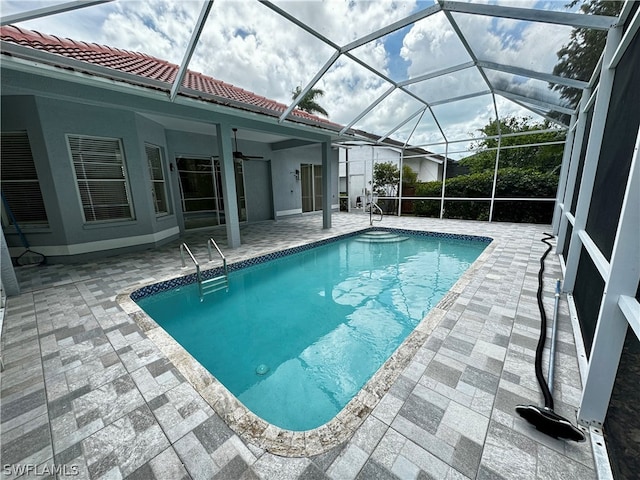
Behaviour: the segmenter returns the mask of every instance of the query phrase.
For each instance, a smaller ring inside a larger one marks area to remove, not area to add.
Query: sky
[[[334,49],[260,3],[248,0],[215,0],[189,68],[269,98],[288,104],[296,86],[306,86],[331,57]],[[200,0],[119,0],[114,2],[20,23],[23,27],[46,33],[145,53],[177,64],[181,62],[202,5]],[[402,81],[469,61],[470,57],[442,11],[393,33],[370,42],[350,52],[353,57],[368,64],[393,81]],[[571,28],[467,14],[452,14],[479,59],[550,73],[557,60],[556,51],[569,41]],[[433,5],[433,1],[397,0],[353,1],[279,1],[274,3],[341,47],[398,19]],[[492,95],[482,95],[470,99],[437,106],[415,117],[391,136],[404,142],[411,133],[410,144],[421,145],[479,136],[479,130],[496,116]],[[328,111],[330,120],[346,125],[389,89],[389,83],[346,55],[341,55],[329,68],[317,84],[326,94],[317,101]],[[486,91],[488,87],[476,69],[470,68],[445,76],[410,85],[411,93],[429,102]],[[412,96],[397,90],[353,126],[383,136],[425,105]],[[557,97],[544,83],[502,74],[491,74],[504,85],[516,85],[519,92],[538,91],[550,98]],[[63,2],[31,0],[2,0],[0,4],[2,16]],[[496,95],[499,116],[526,115],[539,122],[542,118],[502,97]],[[501,0],[501,4],[566,11],[566,1]],[[429,150],[445,152],[441,146],[431,146]]]

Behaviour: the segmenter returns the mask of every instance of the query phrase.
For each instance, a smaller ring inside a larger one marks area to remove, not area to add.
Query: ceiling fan
[[[234,160],[238,161],[243,160],[261,160],[265,158],[261,156],[253,156],[245,155],[241,152],[238,150],[237,141],[237,128],[232,128],[234,135],[235,148],[233,152],[233,156]]]

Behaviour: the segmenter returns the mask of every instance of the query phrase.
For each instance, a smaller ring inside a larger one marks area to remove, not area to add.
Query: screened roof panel
[[[410,27],[405,28],[369,42],[353,49],[350,53],[357,58],[366,62],[381,73],[394,81],[398,82],[407,79],[408,75],[408,69],[411,64],[402,53],[403,45],[403,39]]]
[[[312,35],[258,2],[227,2],[221,1],[214,4],[193,55],[190,65],[191,69],[207,73],[215,78],[275,100],[289,104],[292,100],[292,94],[297,86],[304,87],[316,74],[330,58],[334,52],[332,48]]]
[[[469,62],[471,59],[462,42],[450,24],[444,13],[441,11],[417,23],[405,38],[403,52],[411,64],[408,70],[409,78],[415,78],[430,73]]]
[[[355,61],[345,56],[341,56],[334,62],[314,88],[320,88],[325,94],[317,98],[317,102],[322,105],[334,105],[328,113],[331,120],[345,125],[354,117],[356,113],[362,111],[391,87],[388,83],[371,71]]]
[[[402,137],[401,141],[406,142],[407,140],[407,135],[411,134],[408,139],[410,145],[421,145],[431,143],[442,142],[444,138],[430,109],[426,109],[422,115],[418,116],[416,120],[411,122],[405,127],[394,134],[394,139],[397,135]],[[428,151],[433,151],[430,147]]]
[[[488,124],[496,116],[494,106],[492,95],[487,94],[476,97],[453,102],[432,107],[432,109],[441,126],[448,141],[463,139],[475,134],[477,130]]]
[[[571,26],[555,25],[539,22],[492,17],[459,13],[451,14],[469,44],[476,58],[480,61],[484,60],[528,69],[540,72],[551,72],[558,60],[557,53],[559,47],[568,43],[573,29]]]
[[[399,89],[395,89],[367,114],[353,126],[358,129],[376,133],[379,135],[385,135],[393,129],[409,118],[421,109],[425,108],[424,104]],[[405,124],[415,124],[415,116],[413,121],[409,120]],[[400,140],[394,131],[392,138]],[[380,126],[383,127],[374,131],[374,126]]]
[[[435,103],[446,102],[450,100],[468,95],[472,95],[488,91],[489,87],[476,67],[471,67],[453,72],[449,74],[440,76],[409,85],[408,89],[417,95],[431,105]]]
[[[505,97],[500,95],[496,95],[496,102],[502,118],[509,115],[513,116],[530,117],[533,121],[540,122],[546,119],[560,126],[568,127],[570,120],[570,115],[565,113],[559,112],[542,105],[529,101],[525,98],[521,97]]]
[[[369,0],[344,2],[288,1],[277,0],[273,3],[330,40],[339,46],[343,46],[378,30],[413,13],[415,5],[410,2],[396,2],[392,4],[385,2],[373,2]]]
[[[553,105],[569,108],[571,107],[568,101],[560,96],[559,92],[552,89],[553,84],[540,80],[489,70],[485,72],[495,91],[501,91],[524,97],[528,97]]]
[[[548,87],[558,79],[553,73],[558,51],[569,42],[576,25],[603,31],[615,24],[615,18],[576,14],[579,5],[568,9],[564,1],[449,1],[385,2],[357,1],[294,2],[279,0],[273,2],[217,0],[212,4],[187,68],[288,105],[279,118],[283,122],[292,117],[294,87],[324,89],[325,95],[316,99],[329,113],[329,120],[347,126],[353,125],[381,136],[419,110],[421,99],[433,108],[397,127],[396,137],[403,140],[412,132],[410,142],[442,138],[441,126],[447,141],[468,135],[496,116],[493,95],[479,95],[493,90],[500,118],[510,114],[532,115],[550,119],[570,114],[565,101]],[[178,65],[183,61],[204,2],[174,2],[158,0],[116,1],[100,4],[77,2],[17,2],[3,1],[3,22],[50,34],[146,54]],[[40,7],[63,6],[64,13],[40,12]],[[585,78],[571,87],[585,88]],[[561,106],[557,114],[554,102]]]

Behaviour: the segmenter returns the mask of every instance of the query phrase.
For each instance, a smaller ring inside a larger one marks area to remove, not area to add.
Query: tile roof
[[[0,27],[0,37],[3,41],[63,56],[72,59],[104,67],[140,77],[140,84],[145,85],[144,79],[168,83],[166,90],[168,91],[179,70],[179,66],[146,54],[49,35],[11,25]],[[199,92],[215,96],[217,98],[204,97],[205,100],[262,113],[273,116],[280,116],[288,106],[200,73],[188,70],[183,80],[183,86],[193,91],[193,95]],[[288,118],[327,127],[342,128],[340,125],[323,118],[295,109]],[[96,73],[89,70],[85,73]],[[185,91],[180,93],[190,95]]]

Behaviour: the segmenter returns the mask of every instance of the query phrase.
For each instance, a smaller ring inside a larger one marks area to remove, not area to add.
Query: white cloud
[[[286,104],[291,101],[291,91],[298,85],[305,86],[334,53],[334,49],[258,2],[217,0],[214,4],[189,68]],[[143,52],[174,63],[181,62],[202,5],[201,1],[137,0],[115,2],[23,23],[25,27],[60,36]],[[548,72],[556,62],[555,53],[562,44],[567,42],[570,29],[537,23],[460,14],[453,14],[478,58]],[[415,1],[373,1],[279,2],[280,7],[341,46],[409,15],[416,6]],[[409,78],[470,61],[471,57],[441,11],[407,28],[399,54],[406,63]],[[316,85],[327,93],[319,100],[335,122],[346,124],[389,88],[389,84],[365,68],[342,55]],[[495,116],[491,96],[434,107],[447,138],[460,138],[485,125]],[[412,93],[431,101],[481,91],[488,88],[475,68],[411,86]],[[382,135],[417,110],[421,103],[409,95],[396,91],[355,126]],[[383,39],[377,39],[351,52],[385,75],[392,76],[391,55]],[[428,110],[410,141],[423,143],[443,140]],[[500,114],[526,114],[525,110],[511,102],[497,99]],[[24,2],[4,0],[2,6],[4,15],[24,9]],[[406,138],[415,125],[416,119],[398,131],[397,138]],[[549,2],[546,8],[563,9],[562,0]],[[537,86],[526,82],[518,86],[524,92]],[[528,7],[537,2],[529,0],[515,6]],[[30,6],[37,9],[43,3],[32,2]]]

